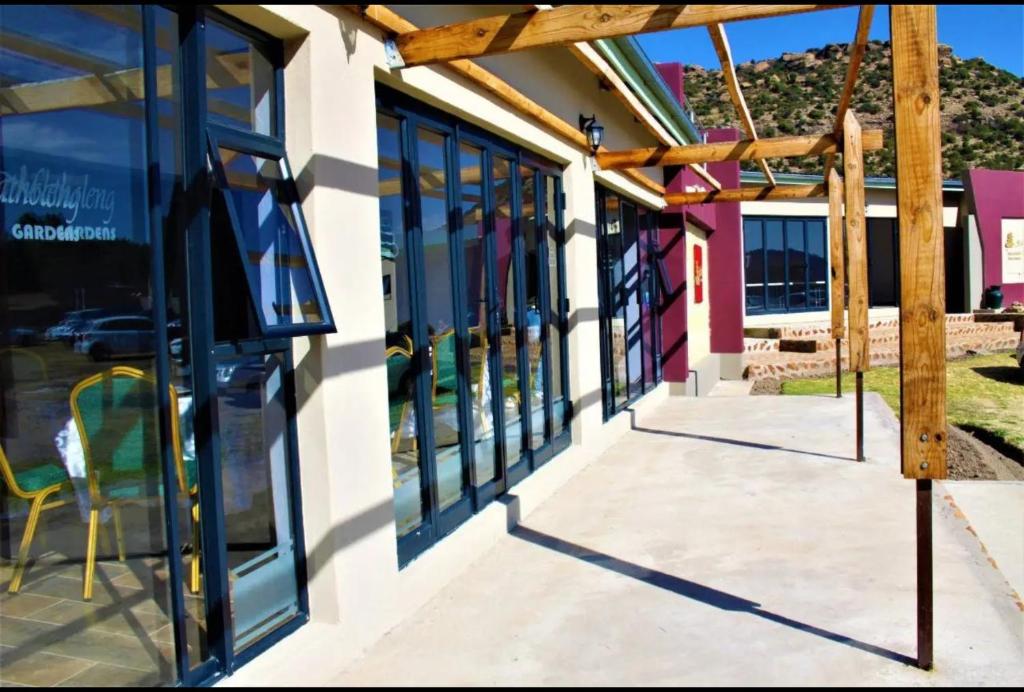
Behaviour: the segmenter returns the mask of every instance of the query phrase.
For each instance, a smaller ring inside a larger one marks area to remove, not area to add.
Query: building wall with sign
[[[970,302],[973,308],[981,307],[984,291],[993,286],[1000,286],[1003,294],[1003,306],[1008,307],[1015,301],[1024,301],[1024,209],[1024,172],[981,169],[967,171],[964,180],[966,193],[964,211],[972,217],[972,225],[976,225],[982,260],[982,279],[971,286]]]

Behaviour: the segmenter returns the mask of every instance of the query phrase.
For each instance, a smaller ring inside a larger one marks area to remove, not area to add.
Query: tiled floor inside
[[[33,546],[32,556],[19,593],[7,592],[15,561],[0,558],[0,686],[152,686],[173,682],[175,661],[166,558],[130,551],[123,563],[101,539],[92,599],[87,602],[83,597],[84,561],[72,551],[55,550],[52,546]],[[190,655],[197,656],[201,636],[196,617],[202,622],[202,601],[184,588]],[[64,526],[58,540],[70,532],[71,526]],[[85,524],[79,530],[84,541]]]

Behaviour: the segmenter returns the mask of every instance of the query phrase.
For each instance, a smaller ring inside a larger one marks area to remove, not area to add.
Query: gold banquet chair
[[[91,600],[95,569],[100,510],[110,506],[113,515],[119,560],[126,560],[120,509],[123,504],[148,501],[153,495],[148,487],[153,469],[152,454],[147,454],[146,439],[157,440],[157,407],[155,379],[137,368],[118,366],[81,380],[72,390],[70,400],[73,416],[79,432],[85,461],[90,504],[83,600]],[[190,566],[189,587],[193,594],[199,592],[199,496],[195,463],[186,464],[183,457],[177,392],[170,386],[172,444],[179,492],[190,497],[193,549]],[[101,480],[108,488],[101,487]]]
[[[48,509],[56,508],[69,503],[70,499],[58,499],[47,502],[48,498],[63,490],[72,491],[70,480],[65,470],[59,465],[47,464],[16,472],[11,467],[2,446],[0,446],[0,475],[14,496],[31,503],[26,525],[23,534],[16,563],[8,589],[9,593],[17,593],[21,586],[30,549],[42,512]]]

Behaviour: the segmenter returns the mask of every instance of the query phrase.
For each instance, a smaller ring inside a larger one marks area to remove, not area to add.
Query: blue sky
[[[979,57],[1020,77],[1024,75],[1024,5],[938,5],[938,42],[950,45],[957,56],[965,59]],[[777,57],[783,53],[820,47],[829,43],[847,44],[853,39],[859,10],[856,6],[833,10],[804,13],[782,17],[729,23],[725,25],[734,61],[738,64],[746,61]],[[636,37],[650,58],[657,63],[677,61],[717,69],[720,65],[706,31],[703,27],[640,35]],[[870,39],[889,40],[889,17],[887,5],[878,5],[876,9],[870,35]]]

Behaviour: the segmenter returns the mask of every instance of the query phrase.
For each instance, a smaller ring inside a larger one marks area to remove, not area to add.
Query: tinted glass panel
[[[515,284],[513,266],[513,222],[511,206],[511,184],[512,164],[506,159],[494,157],[493,171],[495,211],[496,280],[500,296],[500,344],[502,371],[502,388],[504,399],[506,465],[511,467],[522,458],[522,424],[520,412],[520,392],[517,365],[517,344],[524,341],[515,324]]]
[[[606,230],[605,245],[606,251],[605,262],[610,320],[609,328],[611,348],[610,352],[613,398],[616,408],[625,404],[628,398],[625,320],[625,310],[623,290],[622,237],[622,227],[619,198],[610,194],[606,199]]]
[[[0,170],[0,488],[0,677],[5,685],[155,685],[175,682],[175,649],[169,638],[171,589],[188,588],[169,581],[169,556],[192,552],[184,545],[167,546],[164,497],[171,492],[188,507],[189,458],[175,455],[176,488],[164,488],[154,356],[156,331],[131,317],[151,316],[156,291],[151,274],[152,248],[146,213],[147,170],[142,71],[141,13],[138,7],[111,7],[109,14],[94,8],[0,6]],[[95,88],[126,74],[138,76],[131,89]],[[93,320],[107,316],[133,330],[103,330]],[[191,534],[190,519],[184,514],[178,528],[186,541]],[[189,636],[189,655],[201,659],[198,639]],[[173,393],[183,411],[189,398]],[[185,626],[195,635],[194,619]]]
[[[629,381],[628,392],[630,399],[639,396],[642,392],[642,384],[643,370],[639,294],[640,275],[637,207],[623,204],[623,283],[625,310],[625,321],[627,352],[627,365]]]
[[[789,284],[789,309],[802,309],[807,307],[806,278],[806,252],[804,232],[805,225],[803,221],[794,221],[786,220],[785,229],[787,248],[788,278]]]
[[[558,253],[561,247],[561,243],[556,206],[559,202],[555,177],[545,176],[545,230],[547,237],[547,258],[550,316],[548,327],[548,345],[550,352],[551,381],[550,386],[553,413],[552,426],[552,436],[557,437],[564,429],[567,410],[563,383],[562,352],[563,325],[560,302],[562,279],[559,269]]]
[[[808,221],[806,226],[808,275],[808,307],[813,308],[824,309],[828,307],[828,263],[825,226],[824,221]]]
[[[262,48],[235,32],[215,22],[207,22],[206,39],[206,67],[208,120],[261,134],[274,135],[276,126],[274,109],[275,77],[272,62]]]
[[[248,277],[255,283],[253,289],[255,305],[267,327],[284,327],[294,325],[314,325],[325,322],[325,315],[315,288],[316,277],[308,247],[303,242],[306,230],[297,217],[295,188],[285,161],[264,158],[221,147],[218,151],[242,241]]]
[[[466,278],[465,308],[469,333],[470,371],[470,390],[472,403],[475,441],[474,458],[476,469],[476,484],[482,485],[495,479],[498,473],[494,441],[494,417],[492,411],[491,379],[488,355],[489,344],[487,300],[487,264],[485,254],[485,222],[482,179],[483,163],[481,150],[463,142],[460,146],[460,169],[462,221],[462,238]]]
[[[761,221],[755,220],[744,220],[744,271],[747,312],[761,311],[765,308],[763,225]]]
[[[421,467],[414,401],[416,383],[413,348],[407,251],[403,204],[400,128],[397,119],[378,113],[377,130],[381,257],[386,335],[386,363],[389,394],[389,412],[396,527],[399,536],[405,535],[422,524],[424,513],[421,492]]]
[[[419,127],[417,137],[425,292],[424,296],[432,373],[432,390],[431,395],[436,465],[438,478],[439,506],[442,511],[463,496],[463,480],[458,402],[457,334],[455,328],[449,241],[451,237],[448,217],[445,135]]]
[[[531,417],[531,449],[537,449],[544,444],[545,436],[543,353],[545,339],[541,339],[542,321],[540,279],[539,273],[544,268],[540,261],[539,238],[541,231],[537,224],[536,207],[536,182],[533,169],[520,166],[522,216],[520,226],[525,250],[524,265],[526,304],[526,319],[527,353],[529,373],[529,393]]]
[[[767,264],[766,289],[766,307],[770,310],[786,310],[786,267],[785,240],[783,230],[783,222],[779,220],[766,220],[764,224],[765,234],[765,251]]]

